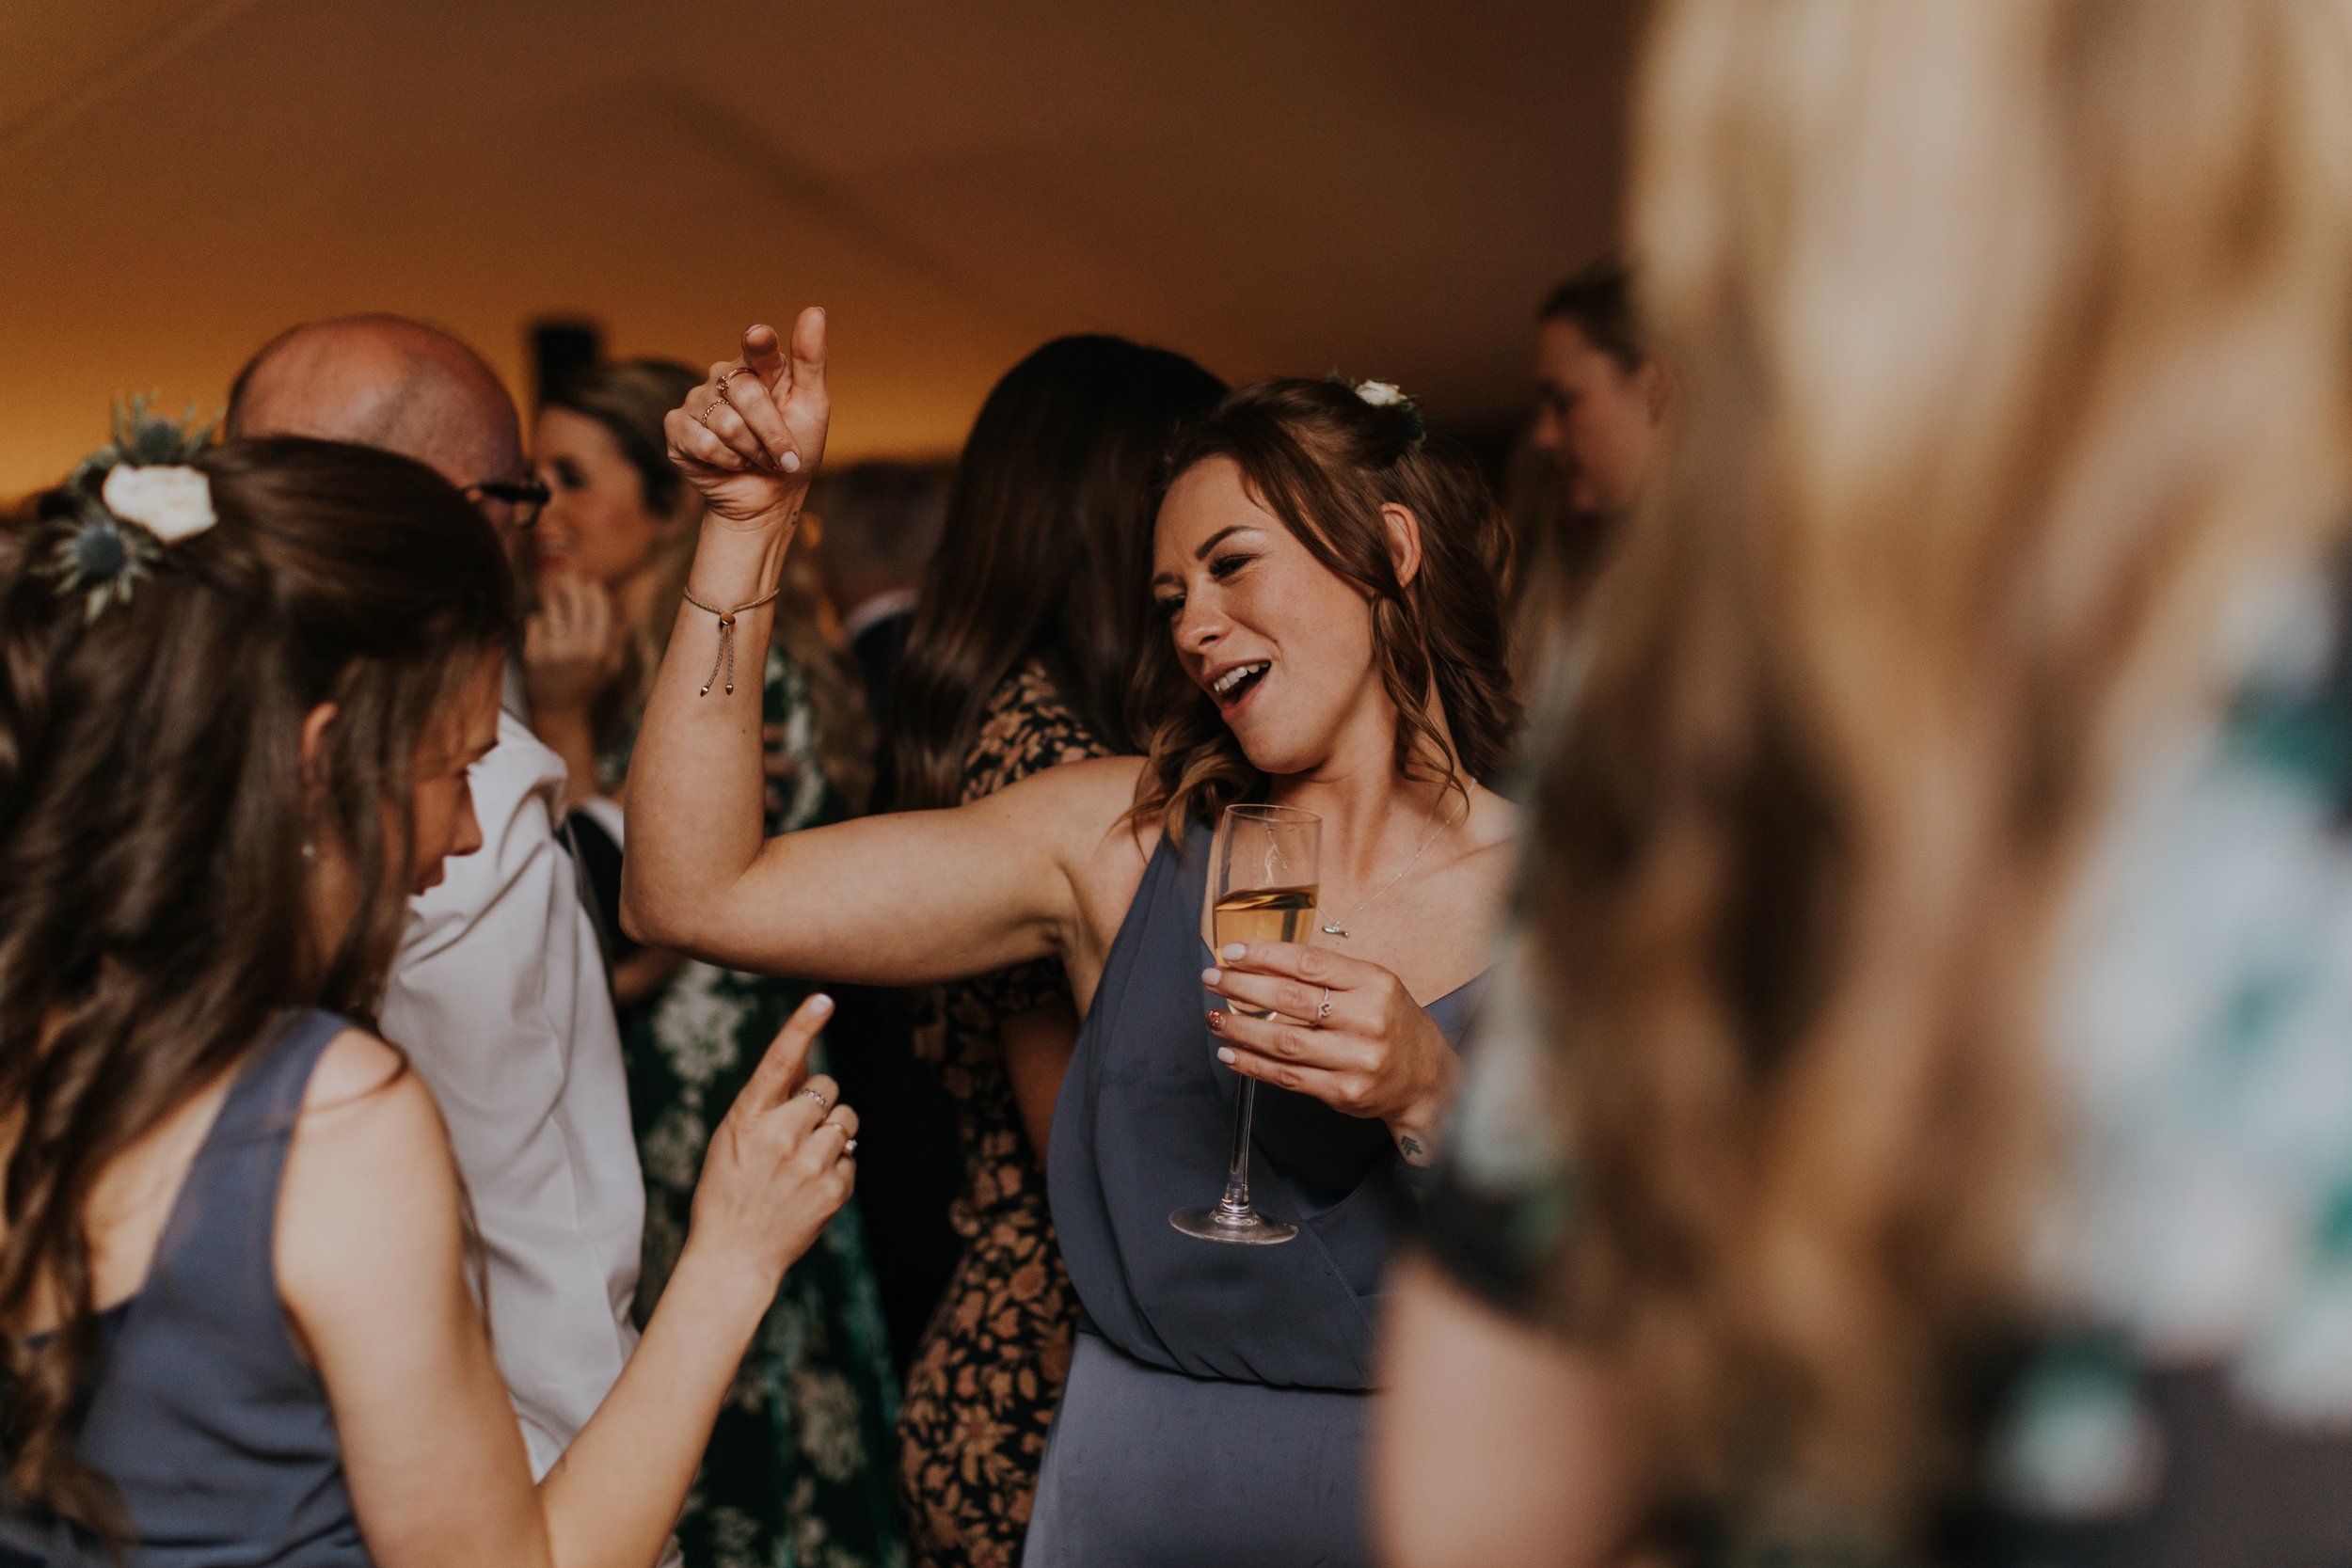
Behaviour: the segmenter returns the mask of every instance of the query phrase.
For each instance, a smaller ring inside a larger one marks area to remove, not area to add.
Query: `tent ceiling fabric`
[[[1102,328],[1185,350],[1232,378],[1338,368],[1406,385],[1440,421],[1474,425],[1512,417],[1524,401],[1531,309],[1544,288],[1613,234],[1631,2],[958,6],[936,0],[828,7],[719,0],[689,8],[546,0],[318,4],[313,0],[117,0],[97,8],[0,2],[0,492],[46,483],[103,437],[107,400],[138,389],[213,407],[250,350],[294,321],[358,309],[415,313],[460,331],[521,388],[526,320],[571,312],[602,321],[613,352],[715,358],[743,324],[821,301],[834,315],[838,452],[951,451],[993,377],[1049,334]]]

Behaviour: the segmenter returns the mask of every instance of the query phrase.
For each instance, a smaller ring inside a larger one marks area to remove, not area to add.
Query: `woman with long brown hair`
[[[535,419],[532,459],[550,498],[531,535],[545,605],[524,642],[534,729],[569,765],[574,798],[617,851],[631,751],[692,551],[702,501],[665,457],[662,418],[701,378],[671,360],[641,359],[593,365],[551,390]],[[688,1568],[714,1568],[742,1552],[766,1560],[798,1550],[844,1568],[890,1563],[899,1552],[888,1462],[897,1378],[855,1212],[838,1216],[786,1278],[734,1396],[721,1415],[677,1538]],[[645,1188],[646,1222],[638,1298],[641,1316],[661,1301],[681,1255],[703,1155],[727,1107],[759,1066],[763,1045],[812,989],[800,982],[697,963],[675,952],[626,944],[612,965],[631,1114]],[[871,733],[853,668],[821,635],[804,549],[787,566],[769,642],[744,648],[743,686],[760,691],[767,832],[787,832],[861,812],[871,773]],[[811,1058],[822,1069],[829,1040],[818,1039]]]
[[[2352,1414],[2345,1203],[2352,1191],[2351,707],[2344,557],[2352,405],[2352,8],[2328,3],[1884,6],[1684,0],[1661,9],[1640,96],[1631,224],[1653,327],[1679,382],[1669,456],[1602,593],[1537,789],[1510,995],[1471,1063],[1420,1265],[1391,1312],[1381,1497],[1400,1563],[1602,1562],[1639,1545],[1677,1562],[2319,1563],[2343,1558]]]
[[[1156,469],[1180,423],[1215,404],[1225,387],[1189,358],[1091,334],[1051,341],[1007,372],[983,404],[954,475],[942,543],[930,561],[894,692],[899,809],[938,809],[980,799],[1053,766],[1142,749],[1127,715],[1136,670],[1156,635],[1146,592]],[[1069,1364],[1078,1310],[1047,1212],[1043,1164],[1056,1101],[1079,1027],[1062,967],[1046,958],[943,988],[940,1025],[921,1042],[956,1106],[963,1177],[951,1215],[964,1249],[909,1373],[900,1419],[900,1495],[919,1562],[1010,1568],[1019,1561],[1048,1429]]]
[[[461,1193],[441,1120],[421,1080],[367,1026],[415,894],[480,844],[466,771],[493,743],[511,599],[503,554],[474,507],[421,464],[358,448],[287,437],[192,451],[150,421],[0,527],[0,1133],[8,1177],[0,1260],[1,1542],[45,1562],[84,1561],[102,1547],[135,1564],[652,1564],[664,1545],[710,1427],[777,1279],[850,1193],[855,1117],[799,1065],[824,1006],[796,1016],[713,1144],[681,1273],[694,1283],[655,1317],[605,1403],[537,1489],[468,1277]]]
[[[1151,589],[1168,629],[1151,647],[1156,723],[1146,758],[1089,760],[1048,769],[972,803],[761,839],[741,809],[758,784],[749,715],[704,678],[730,639],[754,638],[828,423],[822,313],[803,313],[788,351],[763,326],[668,421],[673,451],[709,501],[690,590],[650,707],[632,782],[628,914],[648,938],[759,968],[921,984],[1057,957],[1084,1022],[1055,1115],[1048,1164],[1054,1222],[1086,1316],[1040,1481],[1025,1560],[1033,1563],[1364,1562],[1357,1470],[1369,1373],[1368,1312],[1406,1196],[1405,1163],[1424,1158],[1502,889],[1513,812],[1486,789],[1515,730],[1500,598],[1505,535],[1491,496],[1391,388],[1280,380],[1235,390],[1179,440],[1154,525]],[[1327,927],[1314,943],[1205,944],[1212,830],[1226,804],[1265,800],[1319,815]],[[1268,1087],[1253,1166],[1260,1206],[1306,1232],[1288,1245],[1222,1246],[1171,1229],[1170,1208],[1213,1202],[1224,1180],[1242,1084]]]

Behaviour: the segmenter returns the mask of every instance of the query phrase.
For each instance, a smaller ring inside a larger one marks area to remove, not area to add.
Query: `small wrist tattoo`
[[[1428,1163],[1427,1151],[1422,1140],[1413,1133],[1399,1133],[1398,1142],[1401,1152],[1407,1163],[1418,1165]]]

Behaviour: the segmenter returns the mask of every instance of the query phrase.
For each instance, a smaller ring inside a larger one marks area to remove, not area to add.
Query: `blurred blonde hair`
[[[2151,721],[2203,699],[2218,605],[2254,566],[2318,552],[2339,531],[2352,417],[2352,26],[2342,0],[1676,0],[1660,10],[1638,98],[1631,226],[1647,317],[1679,379],[1670,450],[1576,649],[1571,717],[1545,761],[1525,901],[1580,1177],[1581,1227],[1559,1283],[1565,1318],[1624,1370],[1674,1496],[1833,1499],[1899,1529],[1947,1472],[1948,1382],[1957,1355],[2023,1306],[2022,1231],[2061,1128],[2040,1065],[2039,1018],[2057,918],[2118,769]]]

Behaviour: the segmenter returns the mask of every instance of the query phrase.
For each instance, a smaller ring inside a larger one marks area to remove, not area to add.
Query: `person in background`
[[[1552,290],[1538,312],[1536,372],[1539,400],[1534,444],[1550,459],[1557,504],[1568,517],[1616,519],[1634,505],[1653,464],[1670,393],[1665,369],[1650,350],[1635,312],[1632,277],[1625,264],[1611,258],[1592,264]]]
[[[1128,691],[1154,627],[1144,597],[1156,467],[1182,423],[1214,405],[1224,385],[1184,356],[1100,335],[1050,341],[1006,373],[982,405],[955,472],[943,543],[930,563],[899,677],[896,769],[904,809],[932,809],[977,800],[1058,763],[1140,750]],[[928,1564],[1007,1568],[1018,1564],[1047,1431],[1068,1368],[1078,1310],[1046,1211],[1044,1159],[1056,1097],[1077,1037],[1077,1019],[1062,967],[1049,958],[944,987],[941,1028],[927,1038],[933,1067],[955,1101],[963,1177],[953,1215],[962,1255],[909,1378],[900,1421],[899,1485],[916,1559]]]
[[[1473,1563],[1933,1564],[2239,1568],[2345,1560],[2352,1458],[2352,8],[2339,3],[1789,7],[1775,0],[1681,0],[1659,11],[1637,101],[1632,215],[1658,337],[1683,390],[1676,448],[1627,534],[1567,721],[1548,741],[1502,995],[1470,1060],[1419,1262],[1403,1274],[1389,1313],[1377,1485],[1391,1560],[1406,1568]]]
[[[485,845],[417,899],[377,1016],[432,1089],[449,1128],[484,1248],[492,1341],[523,1427],[534,1474],[544,1475],[611,1389],[632,1348],[644,1199],[607,972],[564,828],[566,768],[530,730],[519,664],[506,664],[497,745],[470,771]],[[524,461],[514,403],[494,372],[466,345],[437,329],[396,317],[371,314],[298,325],[265,346],[235,379],[226,417],[230,436],[294,435],[358,442],[412,458],[436,470],[474,502],[510,558],[519,551],[546,494]]]
[[[1554,288],[1539,309],[1536,345],[1537,412],[1523,458],[1514,465],[1511,510],[1520,544],[1514,587],[1523,683],[1540,686],[1537,669],[1553,639],[1570,630],[1658,457],[1671,392],[1669,378],[1638,323],[1630,271],[1615,259],[1602,259]]]
[[[1501,595],[1509,546],[1499,511],[1467,454],[1429,432],[1394,386],[1283,379],[1236,390],[1180,436],[1154,523],[1151,588],[1165,635],[1147,641],[1143,713],[1158,716],[1146,758],[1097,757],[1048,768],[976,801],[761,837],[741,808],[758,790],[757,739],[744,700],[703,680],[726,638],[756,635],[830,420],[821,310],[798,318],[788,352],[764,325],[667,420],[672,450],[707,500],[691,586],[647,713],[632,784],[624,913],[643,936],[734,962],[887,984],[938,983],[1057,956],[1083,1022],[1054,1117],[1048,1171],[1054,1228],[1085,1315],[1038,1483],[1024,1561],[1042,1565],[1347,1564],[1369,1561],[1359,1467],[1370,1388],[1370,1320],[1391,1235],[1412,1201],[1406,1168],[1426,1160],[1507,884],[1514,810],[1486,787],[1517,736]],[[1266,800],[1321,816],[1320,895],[1332,911],[1312,945],[1254,941],[1208,949],[1211,837],[1227,803]],[[1262,1204],[1315,1230],[1291,1246],[1225,1247],[1174,1230],[1170,1211],[1213,1202],[1225,1182],[1240,1084],[1266,1084],[1252,1173]]]
[[[136,419],[108,450],[0,524],[0,1132],[12,1191],[0,1253],[1,1556],[22,1563],[274,1563],[332,1568],[646,1568],[663,1549],[711,1424],[778,1278],[850,1192],[856,1117],[801,1065],[823,1004],[792,1019],[712,1146],[675,1302],[655,1317],[608,1396],[538,1485],[470,1284],[464,1186],[429,1086],[398,1049],[351,1020],[373,1011],[423,894],[485,844],[468,779],[496,744],[513,592],[497,539],[458,492],[421,464],[361,447],[282,437],[193,451],[182,432]]]
[[[894,1360],[903,1374],[912,1365],[962,1250],[949,1214],[961,1180],[955,1105],[916,1056],[914,1036],[924,1020],[920,997],[881,988],[834,987],[839,1008],[827,1037],[836,1046],[830,1064],[850,1096],[869,1112],[866,1169],[856,1200],[889,1329]],[[858,665],[876,729],[872,805],[888,810],[893,799],[888,694],[914,613],[916,586],[940,536],[948,465],[871,459],[821,477],[795,556],[813,556],[839,633]]]
[[[607,802],[624,798],[637,725],[681,592],[702,514],[700,499],[664,454],[661,419],[701,378],[674,362],[643,359],[596,366],[551,391],[536,419],[532,452],[550,499],[532,536],[545,610],[532,621],[524,647],[535,724]],[[839,1216],[786,1278],[719,1421],[678,1536],[690,1568],[798,1559],[849,1567],[893,1562],[898,1552],[887,1469],[897,1378],[856,1217]],[[623,1049],[647,1203],[640,1315],[662,1301],[687,1234],[696,1175],[723,1116],[759,1066],[761,1043],[810,991],[799,983],[698,963],[657,948],[637,948],[619,960]],[[787,575],[771,640],[739,649],[740,670],[713,670],[713,680],[760,685],[771,779],[783,792],[762,818],[771,834],[842,818],[863,805],[872,745],[853,672],[823,640],[815,612],[813,572]]]
[[[891,727],[887,702],[893,677],[914,622],[919,584],[941,538],[948,477],[943,465],[871,459],[826,475],[812,497],[811,511],[821,522],[821,537],[815,554],[823,587],[863,677],[871,713],[885,735]]]

